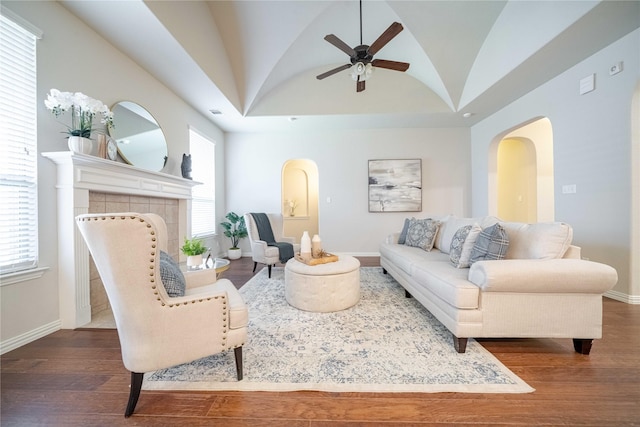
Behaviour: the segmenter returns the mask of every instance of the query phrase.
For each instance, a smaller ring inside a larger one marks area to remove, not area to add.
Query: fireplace
[[[130,211],[159,213],[168,224],[169,252],[173,257],[178,257],[179,237],[189,235],[189,221],[191,206],[191,190],[196,182],[171,175],[143,170],[129,165],[86,155],[66,151],[41,154],[57,164],[58,276],[61,324],[63,329],[72,329],[85,325],[91,321],[92,307],[94,312],[108,308],[106,298],[97,294],[91,295],[91,288],[103,290],[91,262],[88,250],[75,224],[75,217],[79,214]]]

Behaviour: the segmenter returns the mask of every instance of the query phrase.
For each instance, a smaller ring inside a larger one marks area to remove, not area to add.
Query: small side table
[[[219,279],[222,277],[223,272],[227,271],[230,267],[230,260],[221,258],[213,258],[209,257],[204,263],[199,266],[193,267],[187,267],[185,262],[180,264],[182,271],[190,271],[204,269],[215,269],[216,274],[216,278]]]
[[[216,258],[212,259],[210,257],[204,264],[205,268],[214,268],[216,273],[216,278],[218,279],[222,277],[223,272],[227,271],[230,267],[230,260],[221,258]]]

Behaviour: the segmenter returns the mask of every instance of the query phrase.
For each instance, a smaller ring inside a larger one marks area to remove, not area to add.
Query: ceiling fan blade
[[[403,30],[403,25],[397,22],[393,22],[385,31],[378,38],[368,49],[368,53],[373,56],[398,34]]]
[[[319,80],[321,80],[332,75],[349,68],[352,67],[352,64],[346,64],[341,66],[321,74],[316,77]]]
[[[405,62],[401,62],[385,60],[381,59],[374,59],[371,64],[376,67],[388,69],[398,71],[404,72],[409,68],[410,64]]]
[[[360,76],[358,76],[358,78],[356,88],[358,93],[364,91],[365,89],[365,82],[364,80],[360,80]]]
[[[351,57],[351,56],[355,56],[356,53],[355,50],[348,45],[336,36],[334,34],[330,34],[324,37],[325,40],[344,52]]]

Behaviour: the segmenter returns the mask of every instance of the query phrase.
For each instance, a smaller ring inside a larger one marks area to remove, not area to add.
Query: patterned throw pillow
[[[405,218],[403,228],[399,236],[398,240],[398,244],[405,244],[408,230],[411,219],[415,219],[414,218],[408,219],[410,218]]]
[[[441,222],[430,219],[412,219],[409,225],[405,243],[408,246],[418,247],[428,251],[432,249],[438,229]]]
[[[458,229],[454,235],[452,240],[449,255],[450,253],[450,262],[457,268],[466,268],[470,266],[470,256],[478,236],[482,230],[480,226],[476,223],[472,225],[464,226]]]
[[[160,251],[160,272],[162,284],[163,284],[168,295],[172,297],[185,296],[186,280],[177,262],[169,255],[165,251]]]
[[[471,253],[470,264],[483,260],[499,260],[504,258],[509,244],[509,239],[507,233],[499,223],[497,223],[492,226],[485,228],[479,235],[475,243]]]

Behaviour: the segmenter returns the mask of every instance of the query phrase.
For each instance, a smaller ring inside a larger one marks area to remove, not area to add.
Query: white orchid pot
[[[92,150],[93,146],[93,142],[91,139],[78,136],[69,136],[68,141],[68,146],[71,151],[78,153],[86,154],[90,154]]]

